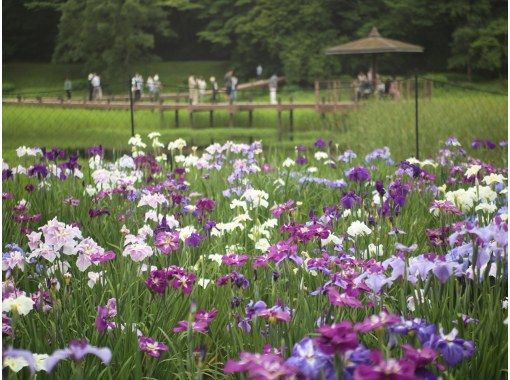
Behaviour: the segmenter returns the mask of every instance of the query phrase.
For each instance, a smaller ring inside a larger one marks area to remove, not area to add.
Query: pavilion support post
[[[377,67],[377,54],[372,54],[372,83],[374,91],[375,91],[376,85]]]

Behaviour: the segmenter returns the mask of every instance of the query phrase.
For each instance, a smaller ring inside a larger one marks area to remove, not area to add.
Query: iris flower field
[[[137,135],[128,141],[131,153],[108,161],[101,146],[91,146],[84,157],[55,148],[18,147],[16,162],[3,162],[3,225],[2,292],[3,376],[7,379],[360,379],[501,379],[507,377],[508,196],[506,163],[507,142],[475,139],[468,152],[454,136],[447,138],[435,155],[425,159],[394,160],[385,146],[364,155],[342,150],[333,142],[319,139],[309,146],[298,145],[288,154],[264,151],[262,142],[213,144],[200,151],[183,140],[164,141],[157,131],[142,137]],[[485,162],[473,156],[482,151]]]

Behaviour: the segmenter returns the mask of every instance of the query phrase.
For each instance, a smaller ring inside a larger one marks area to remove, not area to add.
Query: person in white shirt
[[[276,74],[274,74],[270,77],[269,82],[270,102],[270,104],[277,104],[277,92],[278,82],[278,78]]]
[[[150,76],[149,76],[146,83],[147,85],[147,89],[148,89],[151,101],[154,101],[154,81],[152,77]]]
[[[197,81],[194,75],[190,75],[188,79],[189,93],[189,98],[192,105],[197,104],[198,100]]]
[[[210,81],[212,89],[212,97],[211,99],[212,103],[216,103],[217,101],[218,89],[218,84],[214,76],[212,77],[210,77]]]
[[[100,76],[96,74],[94,74],[91,80],[91,82],[93,89],[93,97],[92,95],[93,100],[101,100],[102,98],[102,92],[100,80]]]
[[[237,93],[238,78],[234,75],[234,72],[232,72],[231,83],[230,102],[233,103],[235,102]]]
[[[197,84],[198,82],[199,98],[199,102],[201,103],[203,102],[207,86],[207,84],[203,77],[199,77]]]
[[[160,93],[162,86],[162,84],[159,79],[159,75],[157,74],[155,74],[153,79],[154,81],[154,99],[155,101],[159,101],[160,97]]]
[[[92,101],[93,97],[93,89],[92,82],[91,82],[94,75],[93,73],[89,73],[88,78],[89,96],[89,101]]]
[[[262,75],[263,69],[261,65],[259,64],[256,69],[257,80],[260,80]]]

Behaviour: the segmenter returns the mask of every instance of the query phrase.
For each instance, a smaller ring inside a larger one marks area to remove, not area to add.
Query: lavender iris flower
[[[299,374],[303,375],[307,379],[314,380],[323,379],[332,380],[336,378],[331,356],[324,354],[319,348],[315,346],[312,339],[307,337],[295,344],[292,352],[292,356],[286,361],[286,364],[299,370]]]
[[[16,349],[15,349],[11,347],[9,348],[3,352],[3,357],[10,357],[15,358],[20,357],[26,361],[30,370],[31,374],[34,374],[36,371],[36,365],[34,357],[32,353],[32,352],[26,350]]]
[[[45,366],[48,373],[52,371],[52,370],[59,361],[66,359],[71,359],[74,361],[81,361],[88,353],[97,356],[104,364],[108,364],[111,360],[112,356],[111,350],[106,347],[100,348],[89,345],[86,339],[82,338],[81,340],[75,340],[71,341],[68,348],[56,350],[53,354],[46,359]]]

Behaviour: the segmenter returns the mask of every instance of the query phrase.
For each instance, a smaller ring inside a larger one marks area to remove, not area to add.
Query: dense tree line
[[[3,2],[4,40],[4,60],[52,60],[56,62],[77,62],[83,64],[84,69],[108,70],[112,72],[127,72],[136,63],[156,59],[229,59],[241,75],[253,76],[256,65],[261,63],[267,73],[285,74],[293,82],[311,82],[314,78],[326,77],[343,72],[352,74],[369,61],[364,57],[332,57],[323,55],[324,48],[366,36],[373,25],[377,27],[383,36],[403,40],[424,46],[425,54],[405,57],[389,56],[381,60],[383,70],[402,73],[414,69],[442,71],[455,70],[489,76],[501,75],[507,71],[507,2],[491,0],[206,0],[7,0]]]

